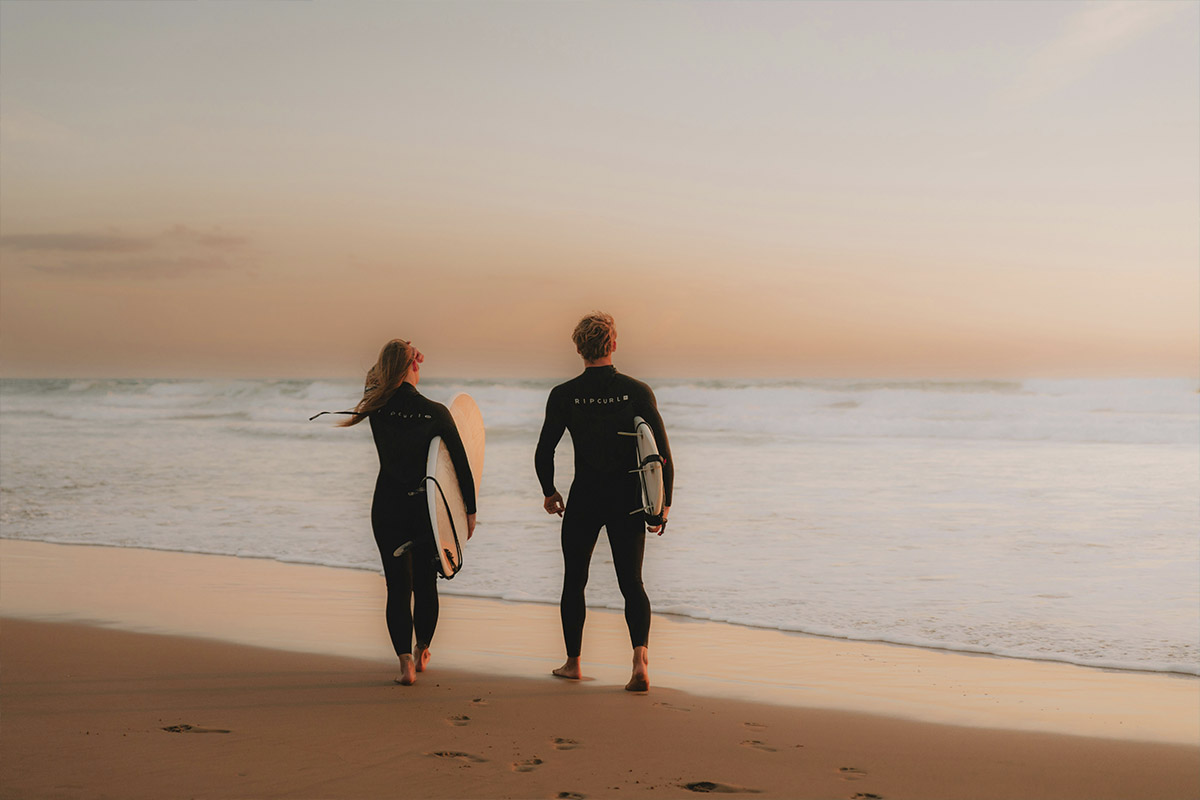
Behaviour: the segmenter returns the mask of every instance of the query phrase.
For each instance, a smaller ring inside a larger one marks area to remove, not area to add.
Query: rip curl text
[[[607,404],[630,401],[629,394],[617,397],[595,398],[574,398],[574,405],[580,405]]]

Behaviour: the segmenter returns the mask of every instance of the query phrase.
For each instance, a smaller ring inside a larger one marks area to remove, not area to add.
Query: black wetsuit
[[[619,432],[633,432],[633,416],[641,416],[651,426],[662,458],[666,506],[672,504],[673,466],[667,437],[652,391],[646,384],[620,373],[611,365],[586,368],[581,375],[552,389],[535,456],[535,468],[545,497],[554,496],[554,451],[565,429],[570,431],[574,451],[575,473],[560,531],[565,568],[560,608],[568,657],[579,657],[586,610],[584,596],[591,556],[601,527],[606,528],[620,589],[625,601],[625,615],[633,647],[647,645],[650,623],[650,606],[641,577],[646,531],[644,513],[629,513],[643,506],[638,474],[629,472],[638,465],[634,436],[621,436]]]
[[[384,568],[388,591],[386,616],[389,633],[397,655],[412,653],[414,624],[417,643],[428,645],[432,640],[438,617],[436,551],[433,544],[427,497],[423,490],[430,441],[436,436],[441,436],[450,453],[468,513],[476,513],[474,482],[461,439],[452,417],[446,406],[423,397],[412,384],[403,383],[384,407],[370,414],[369,421],[380,461],[371,514],[372,526]],[[394,550],[406,541],[413,541],[415,545],[400,557],[393,556]],[[465,541],[466,531],[458,534]]]

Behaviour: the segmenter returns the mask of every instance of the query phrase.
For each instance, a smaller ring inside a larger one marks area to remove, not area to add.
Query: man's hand
[[[663,524],[655,526],[648,526],[648,532],[655,533],[660,536],[665,532],[665,526],[669,512],[670,507],[664,507],[662,512]]]
[[[551,496],[544,498],[544,508],[548,514],[556,514],[562,518],[565,506],[562,496],[558,491]]]
[[[472,513],[467,515],[467,539],[469,541],[473,534],[473,532],[476,526],[476,514]]]

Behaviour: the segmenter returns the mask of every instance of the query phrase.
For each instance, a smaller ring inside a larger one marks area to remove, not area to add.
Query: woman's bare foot
[[[578,680],[582,678],[581,666],[579,657],[568,657],[563,666],[552,670],[553,675],[567,679]]]
[[[424,672],[431,657],[430,651],[428,645],[418,644],[414,652],[415,668],[416,672]]]
[[[412,685],[416,679],[416,664],[411,654],[404,654],[400,656],[400,675],[394,679],[394,683],[407,686]]]
[[[632,677],[625,687],[625,691],[636,692],[644,692],[649,690],[648,667],[648,649],[644,646],[634,647]]]

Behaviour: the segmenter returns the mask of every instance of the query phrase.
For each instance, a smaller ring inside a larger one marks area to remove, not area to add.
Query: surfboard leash
[[[422,480],[422,485],[418,491],[428,491],[423,483],[431,480],[436,487],[450,524],[457,554],[449,559],[452,563],[458,565],[453,574],[442,576],[449,580],[453,578],[461,568],[462,562],[462,548],[457,532],[457,528],[443,489],[435,476],[427,475]],[[449,550],[443,549],[446,554],[450,556]]]
[[[330,414],[355,415],[359,413],[355,411],[322,411],[308,418],[310,422],[323,415]]]
[[[427,493],[425,481],[433,481],[442,500],[451,527],[457,553],[457,558],[447,550],[444,550],[452,563],[458,564],[461,570],[462,558],[461,544],[458,537],[455,522],[444,493],[436,477],[432,476],[425,476],[418,488],[407,493],[409,497]],[[398,557],[414,546],[414,542],[408,540],[393,552],[393,557]],[[434,561],[440,566],[440,558]],[[449,579],[454,576],[443,576]],[[326,413],[341,413],[339,412],[322,412]]]

